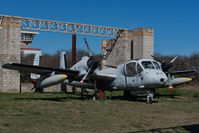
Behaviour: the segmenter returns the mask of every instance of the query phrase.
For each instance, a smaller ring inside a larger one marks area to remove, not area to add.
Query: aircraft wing
[[[118,75],[104,74],[96,74],[89,76],[90,78],[100,80],[114,80],[117,76]]]
[[[44,74],[49,73],[54,71],[56,73],[61,74],[65,74],[70,76],[74,76],[78,75],[79,71],[74,70],[60,69],[53,68],[47,67],[38,66],[30,65],[15,63],[7,63],[3,65],[2,64],[2,68],[10,69],[12,70],[16,70],[20,73],[29,73]]]
[[[193,70],[183,70],[181,71],[174,71],[169,74],[173,75],[182,74],[191,73],[195,73],[197,71]]]

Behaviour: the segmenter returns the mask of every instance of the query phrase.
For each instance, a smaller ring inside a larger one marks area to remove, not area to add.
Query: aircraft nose
[[[167,76],[162,72],[156,72],[154,73],[155,72],[151,73],[147,76],[150,76],[148,77],[149,81],[149,84],[155,87],[156,86],[160,86],[164,85],[167,80]]]
[[[165,78],[161,77],[163,78],[160,78],[160,81],[163,83],[166,81]]]

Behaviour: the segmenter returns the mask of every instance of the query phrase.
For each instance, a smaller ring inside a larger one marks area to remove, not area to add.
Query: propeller
[[[93,57],[93,53],[91,51],[87,41],[85,37],[84,40],[88,50],[89,57]]]
[[[29,80],[32,82],[33,86],[33,89],[32,87],[31,91],[36,90],[37,85],[36,87],[37,83],[37,82],[33,80]]]
[[[161,63],[161,65],[163,72],[168,73],[170,68],[174,66],[173,65],[174,61],[178,58],[178,55],[172,59],[169,63],[161,61],[160,59],[152,55],[151,55],[154,59]]]
[[[88,71],[81,80],[80,83],[81,85],[87,77],[90,72],[92,68],[91,66]]]
[[[170,68],[173,67],[173,64],[178,57],[178,55],[173,58],[169,63],[161,61],[160,59],[152,55],[151,55],[154,59],[161,63],[162,71],[165,72],[166,76],[167,74],[168,79],[169,89],[172,90],[173,88],[171,80],[171,75],[169,71]]]
[[[88,68],[89,68],[87,72],[82,79],[81,78],[80,84],[82,84],[89,74],[98,67],[99,63],[99,61],[93,58],[93,54],[92,51],[91,51],[86,39],[85,37],[84,39],[85,43],[87,47],[89,55],[89,60],[88,58],[87,64]]]

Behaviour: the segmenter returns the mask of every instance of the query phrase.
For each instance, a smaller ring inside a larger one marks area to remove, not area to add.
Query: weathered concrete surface
[[[103,65],[112,65],[116,66],[121,64],[129,60],[133,59],[144,58],[149,58],[149,60],[154,53],[154,33],[153,29],[149,28],[137,28],[132,31],[131,30],[125,31],[123,32],[118,40],[115,45],[111,53],[107,59],[106,60],[102,60],[102,64],[102,68],[105,68]],[[108,47],[108,40],[103,40],[102,43],[102,52],[103,56],[106,52],[106,48],[107,49],[111,47],[111,43]]]
[[[20,53],[21,35],[21,20],[20,18],[12,17],[3,17],[3,19],[0,26],[1,27],[0,34],[0,92],[19,92],[20,82],[20,75],[18,72],[1,68],[2,64],[3,64],[7,62],[13,62],[20,63]]]

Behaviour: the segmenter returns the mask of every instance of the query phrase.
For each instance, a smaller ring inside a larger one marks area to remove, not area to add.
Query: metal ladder
[[[1,27],[3,19],[3,16],[1,16],[0,19],[0,32],[2,28],[3,27]]]
[[[103,56],[102,54],[102,59],[104,60],[108,58],[108,57],[111,53],[117,41],[121,34],[122,34],[123,30],[119,30],[116,35],[116,38],[114,39],[110,39],[107,45],[106,43],[106,46],[112,46],[109,48],[104,49],[106,50],[106,52]]]

